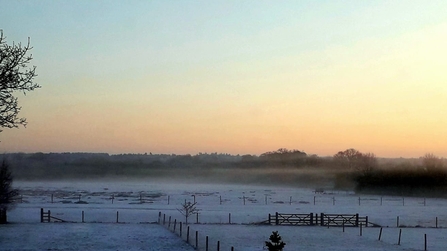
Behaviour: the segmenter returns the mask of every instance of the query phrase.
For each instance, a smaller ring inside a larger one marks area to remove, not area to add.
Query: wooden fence
[[[361,225],[367,227],[368,225],[368,216],[360,217],[359,214],[323,214],[325,213],[317,214],[312,213],[308,214],[281,214],[277,212],[273,215],[269,214],[268,224],[283,225],[308,226],[312,226],[317,225],[321,226],[358,227]]]
[[[208,235],[202,235],[197,231],[193,231],[188,224],[183,224],[183,222],[166,215],[159,212],[158,220],[158,224],[166,227],[170,231],[174,233],[179,236],[183,240],[184,240],[196,250],[213,251],[222,251],[221,244],[222,243],[218,240],[212,244]],[[230,251],[234,251],[234,246],[230,246]]]
[[[283,225],[287,225],[306,226],[310,226],[315,225],[314,213],[306,214],[280,214],[277,212],[273,215],[269,214],[268,224]]]
[[[41,218],[41,223],[47,222],[51,222],[52,218],[54,220],[52,221],[61,222],[66,222],[66,221],[56,217],[51,216],[51,211],[49,210],[46,212],[45,213],[43,208],[41,208],[40,217],[41,215],[40,220]]]

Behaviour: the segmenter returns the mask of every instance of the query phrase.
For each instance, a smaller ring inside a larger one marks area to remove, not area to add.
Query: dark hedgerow
[[[380,169],[365,173],[358,173],[353,177],[356,184],[356,191],[360,192],[367,191],[378,191],[389,192],[404,195],[417,195],[414,193],[432,191],[441,194],[447,190],[447,170],[443,169],[437,169],[429,170],[422,168],[413,168],[409,169]]]

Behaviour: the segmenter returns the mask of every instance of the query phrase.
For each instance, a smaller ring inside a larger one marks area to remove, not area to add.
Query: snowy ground
[[[427,250],[447,250],[447,241],[443,238],[447,233],[447,200],[430,198],[407,198],[386,196],[356,195],[351,192],[327,191],[323,194],[315,194],[313,189],[250,186],[160,183],[148,182],[114,182],[108,181],[74,182],[16,182],[15,186],[21,189],[23,198],[16,208],[8,213],[8,220],[13,223],[0,227],[0,250],[192,250],[191,246],[195,246],[195,232],[198,232],[198,250],[205,250],[205,236],[209,236],[209,250],[216,250],[218,241],[222,250],[265,250],[264,243],[273,231],[278,231],[287,245],[284,250],[424,250],[424,235],[427,235]],[[381,241],[377,241],[380,228],[362,228],[362,237],[358,228],[335,228],[317,227],[263,226],[249,224],[266,220],[269,213],[276,213],[324,213],[353,214],[358,213],[362,216],[369,216],[369,221],[383,226]],[[199,210],[198,225],[196,216],[190,217],[190,247],[186,243],[186,227],[183,228],[182,238],[179,238],[179,224],[173,229],[174,221],[185,221],[178,209],[185,200],[193,202],[195,198]],[[51,211],[51,215],[64,220],[78,223],[40,223],[40,208]],[[159,211],[165,216],[165,227],[153,223],[158,221]],[[402,231],[401,244],[397,246],[400,229]],[[167,227],[169,216],[172,224]],[[82,212],[84,212],[84,223],[82,223]]]
[[[56,223],[48,224],[25,223],[23,224],[11,224],[0,226],[0,250],[91,250],[160,250],[169,251],[174,250],[183,251],[193,250],[193,248],[163,227],[156,224],[97,224],[93,223],[77,224]]]

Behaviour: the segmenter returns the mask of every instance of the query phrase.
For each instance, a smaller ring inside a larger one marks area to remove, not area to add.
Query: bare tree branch
[[[37,75],[35,71],[37,66],[30,66],[28,65],[33,58],[29,52],[32,48],[30,45],[30,40],[28,37],[28,43],[23,47],[21,43],[8,45],[6,41],[6,37],[3,34],[3,30],[0,30],[0,127],[5,128],[16,128],[20,125],[26,126],[27,123],[25,118],[18,117],[21,108],[18,104],[18,98],[14,96],[15,91],[19,91],[26,95],[26,93],[40,87],[34,80]]]

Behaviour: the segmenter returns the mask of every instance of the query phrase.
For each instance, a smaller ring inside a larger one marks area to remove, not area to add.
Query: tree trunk
[[[7,222],[7,220],[6,209],[0,209],[0,224],[6,224]]]

